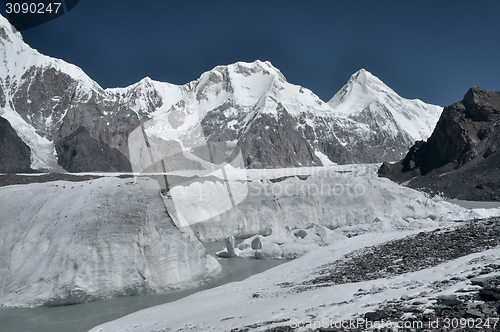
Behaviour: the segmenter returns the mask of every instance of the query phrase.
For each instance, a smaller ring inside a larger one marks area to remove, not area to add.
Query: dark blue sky
[[[269,60],[282,72],[289,82],[309,88],[326,102],[346,83],[352,73],[362,68],[369,70],[405,98],[419,98],[426,102],[445,106],[461,99],[469,87],[477,85],[490,90],[500,91],[500,1],[327,1],[234,0],[228,1],[202,0],[198,1],[136,0],[82,0],[73,10],[58,19],[23,32],[23,37],[28,44],[42,53],[76,64],[103,87],[120,87],[130,85],[147,76],[160,81],[182,84],[198,78],[202,73],[216,66],[242,61]]]

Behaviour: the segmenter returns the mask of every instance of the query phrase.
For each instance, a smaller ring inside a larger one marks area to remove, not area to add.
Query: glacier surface
[[[272,327],[283,326],[291,327],[298,322],[303,322],[299,331],[311,331],[304,322],[319,322],[325,329],[331,323],[357,319],[366,313],[392,301],[404,298],[423,303],[418,307],[421,311],[436,305],[436,296],[450,295],[469,287],[467,276],[489,264],[496,264],[500,258],[500,251],[498,247],[468,255],[416,271],[388,277],[356,282],[337,284],[299,289],[328,265],[343,259],[352,252],[424,231],[429,231],[433,228],[412,231],[382,232],[369,233],[343,240],[329,246],[318,249],[292,261],[239,282],[230,284],[195,294],[175,302],[146,309],[93,328],[90,332],[157,331],[229,331],[235,330],[265,331]],[[450,224],[440,226],[448,230],[456,226]],[[316,328],[320,326],[310,325]]]
[[[463,220],[489,216],[489,211],[484,216],[481,209],[471,210],[437,199],[431,199],[428,195],[406,187],[398,185],[389,180],[376,177],[376,165],[345,165],[343,166],[317,167],[274,170],[249,170],[246,183],[240,183],[241,190],[248,188],[248,194],[236,207],[211,218],[194,223],[189,226],[201,241],[223,240],[231,236],[245,238],[258,234],[267,234],[272,227],[296,229],[306,228],[314,224],[333,229],[341,227],[353,227],[353,234],[358,234],[382,227],[388,230],[418,228],[439,224],[443,220]],[[189,204],[189,197],[203,196],[207,211],[213,209],[224,211],[219,205],[227,203],[217,195],[210,195],[218,181],[209,179],[185,186],[181,189]]]

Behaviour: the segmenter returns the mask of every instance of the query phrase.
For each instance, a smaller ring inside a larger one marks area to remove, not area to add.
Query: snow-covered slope
[[[19,136],[31,148],[31,168],[58,171],[63,170],[59,165],[68,170],[86,170],[99,171],[126,170],[127,166],[117,165],[124,160],[119,155],[127,155],[126,139],[129,132],[138,125],[138,119],[133,112],[120,109],[118,105],[117,96],[106,92],[79,68],[64,61],[46,56],[31,48],[22,39],[21,34],[14,29],[4,17],[0,17],[0,116],[8,120]],[[141,101],[146,104],[155,96],[141,96]],[[131,87],[130,92],[136,92],[141,87]],[[71,164],[73,158],[77,159]]]
[[[70,304],[114,296],[160,292],[175,288],[192,286],[216,276],[221,267],[213,257],[207,255],[205,249],[189,229],[179,230],[168,216],[158,191],[145,189],[135,184],[131,179],[103,178],[84,182],[73,182],[61,181],[37,184],[9,186],[0,188],[0,208],[2,214],[0,224],[0,306],[26,306]]]
[[[318,165],[333,162],[341,164],[397,160],[418,139],[426,138],[434,126],[440,111],[439,107],[401,98],[374,76],[363,70],[354,75],[344,88],[327,104],[306,88],[287,82],[283,74],[268,62],[238,63],[217,67],[201,75],[199,79],[181,86],[159,82],[146,78],[126,88],[103,89],[76,66],[42,55],[25,44],[18,32],[14,32],[7,20],[2,17],[0,21],[0,106],[0,115],[8,120],[21,138],[31,149],[31,164],[33,168],[57,169],[57,164],[70,171],[132,171],[129,162],[129,135],[143,122],[154,121],[146,125],[146,135],[175,145],[188,160],[197,160],[196,149],[208,144],[214,152],[214,158],[218,161],[230,159],[240,152],[246,166],[255,168]],[[192,167],[191,162],[175,162],[173,168]]]
[[[407,100],[399,96],[377,78],[364,70],[357,72],[327,105],[309,90],[287,82],[282,73],[268,62],[256,61],[252,63],[238,63],[226,66],[219,66],[203,74],[200,79],[185,86],[187,93],[174,105],[168,106],[175,98],[162,106],[165,111],[153,113],[154,124],[146,129],[147,134],[168,141],[174,139],[185,149],[203,144],[207,141],[217,143],[216,152],[224,157],[230,155],[235,145],[241,150],[246,166],[253,168],[316,165],[332,162],[340,163],[379,162],[385,159],[394,159],[403,154],[405,146],[410,146],[417,140],[424,139],[429,136],[441,113],[442,107],[425,104],[418,100]],[[204,136],[198,135],[203,130]]]
[[[280,71],[267,62],[256,61],[252,63],[238,63],[226,66],[219,66],[201,75],[199,79],[182,87],[187,92],[174,104],[169,104],[175,99],[171,99],[152,115],[153,119],[145,123],[146,133],[152,141],[169,142],[174,141],[187,155],[197,149],[202,148],[208,144],[212,150],[212,157],[219,162],[231,160],[236,151],[241,151],[244,164],[251,167],[271,166],[276,167],[283,166],[313,164],[317,166],[321,164],[308,140],[297,130],[299,117],[308,114],[312,118],[319,114],[331,112],[331,109],[309,90],[288,83]],[[186,157],[196,160],[195,155]],[[172,159],[166,158],[167,165]],[[129,146],[135,142],[129,141]]]

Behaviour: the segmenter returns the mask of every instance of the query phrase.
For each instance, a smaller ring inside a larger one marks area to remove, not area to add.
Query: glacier
[[[357,238],[363,234],[405,232],[438,227],[453,220],[466,220],[500,214],[500,209],[467,209],[430,197],[423,193],[397,185],[386,179],[376,177],[376,165],[338,166],[252,171],[237,183],[248,188],[248,195],[235,207],[216,216],[181,227],[168,216],[176,213],[175,206],[170,205],[167,210],[157,182],[144,176],[139,184],[132,178],[103,177],[95,180],[80,182],[57,181],[46,183],[0,187],[0,208],[6,212],[0,221],[0,249],[5,254],[0,257],[0,305],[10,307],[70,304],[125,295],[165,292],[174,289],[194,286],[217,277],[221,269],[215,258],[208,256],[200,241],[222,240],[233,236],[242,238],[259,235],[262,248],[247,250],[243,257],[291,258],[300,256],[327,245],[335,245],[350,237]],[[225,204],[212,190],[223,182],[212,175],[207,179],[200,179],[188,185],[174,187],[184,192],[184,197],[188,200],[204,192],[206,208],[220,211],[218,205]],[[301,230],[307,232],[309,236],[300,237]],[[239,172],[235,172],[235,178],[243,175]]]
[[[294,259],[319,248],[325,246],[344,240],[346,236],[338,232],[333,231],[326,227],[315,224],[312,224],[306,228],[291,229],[288,225],[282,228],[275,226],[270,228],[268,236],[256,235],[246,239],[235,247],[234,242],[226,240],[226,247],[222,250],[216,253],[216,255],[223,258],[232,257],[237,257],[263,259]],[[234,239],[233,236],[228,239]]]
[[[168,217],[157,186],[151,185],[154,189],[146,189],[134,183],[133,179],[122,179],[111,177],[82,182],[57,181],[46,183],[0,187],[0,209],[3,215],[0,219],[0,286],[0,307],[20,307],[46,305],[65,305],[118,296],[161,292],[195,286],[215,278],[221,270],[220,264],[212,256],[208,256],[203,246],[188,228],[178,229]]]
[[[333,229],[340,227],[354,227],[358,234],[363,228],[367,232],[373,227],[383,225],[389,229],[421,228],[428,224],[433,226],[443,220],[464,220],[481,216],[479,210],[469,210],[441,200],[431,198],[427,195],[412,189],[397,185],[389,180],[377,177],[376,172],[377,165],[338,165],[327,167],[315,167],[298,169],[253,170],[249,171],[247,183],[239,183],[240,190],[248,190],[248,194],[237,206],[214,217],[194,222],[189,226],[199,239],[203,241],[223,240],[232,236],[245,238],[258,234],[266,234],[273,227],[296,229],[306,228],[313,224]],[[203,195],[206,206],[221,211],[225,210],[219,204],[227,204],[217,195],[210,195],[213,187],[218,181],[211,179],[183,186],[181,190],[188,203],[192,203],[188,198]]]
[[[245,280],[198,293],[175,302],[146,309],[96,327],[90,332],[135,331],[166,331],[173,330],[196,331],[229,331],[248,328],[257,332],[272,327],[288,325],[296,321],[326,320],[339,321],[360,317],[395,299],[408,298],[412,301],[421,300],[423,310],[434,304],[436,297],[452,294],[468,286],[466,276],[498,261],[500,253],[499,248],[490,248],[429,267],[422,266],[420,270],[387,277],[335,285],[317,285],[307,288],[308,282],[331,264],[361,250],[390,241],[432,232],[448,233],[461,226],[468,219],[474,224],[481,224],[481,219],[500,215],[500,209],[466,209],[459,206],[377,177],[376,172],[377,165],[337,165],[328,167],[252,170],[247,175],[250,191],[245,201],[235,208],[216,218],[190,225],[197,236],[206,240],[226,238],[233,248],[232,237],[256,233],[233,250],[238,257],[267,258],[297,258],[291,261]],[[336,195],[333,189],[344,189],[343,195]],[[224,251],[220,257],[231,257],[231,252]],[[218,200],[214,197],[212,202],[215,206]]]

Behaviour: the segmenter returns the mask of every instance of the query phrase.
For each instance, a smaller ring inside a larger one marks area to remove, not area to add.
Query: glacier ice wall
[[[216,275],[221,268],[217,261],[207,254],[203,246],[187,227],[179,231],[168,216],[158,190],[141,188],[130,179],[102,178],[96,180],[75,183],[62,181],[39,184],[19,185],[0,188],[0,253],[0,306],[26,306],[71,304],[107,297],[166,291],[170,289],[195,285]]]
[[[446,202],[432,200],[423,193],[399,185],[370,173],[361,175],[358,171],[347,171],[341,167],[337,170],[326,170],[307,176],[286,176],[275,179],[263,178],[254,178],[248,181],[248,194],[244,200],[234,208],[215,217],[190,225],[197,237],[204,241],[220,240],[231,236],[242,237],[268,233],[271,228],[288,226],[292,229],[305,228],[315,223],[332,229],[342,227],[347,231],[350,225],[358,232],[374,227],[382,231],[384,227],[393,231],[398,228],[407,229],[423,227],[435,221],[457,219],[467,219],[474,216],[479,217],[476,212],[464,209]],[[200,188],[193,186],[183,188],[185,192],[193,191],[193,195],[200,194]],[[205,182],[202,188],[203,195],[208,196],[203,190],[209,190],[210,184]],[[214,195],[212,205],[217,206],[219,199]]]

